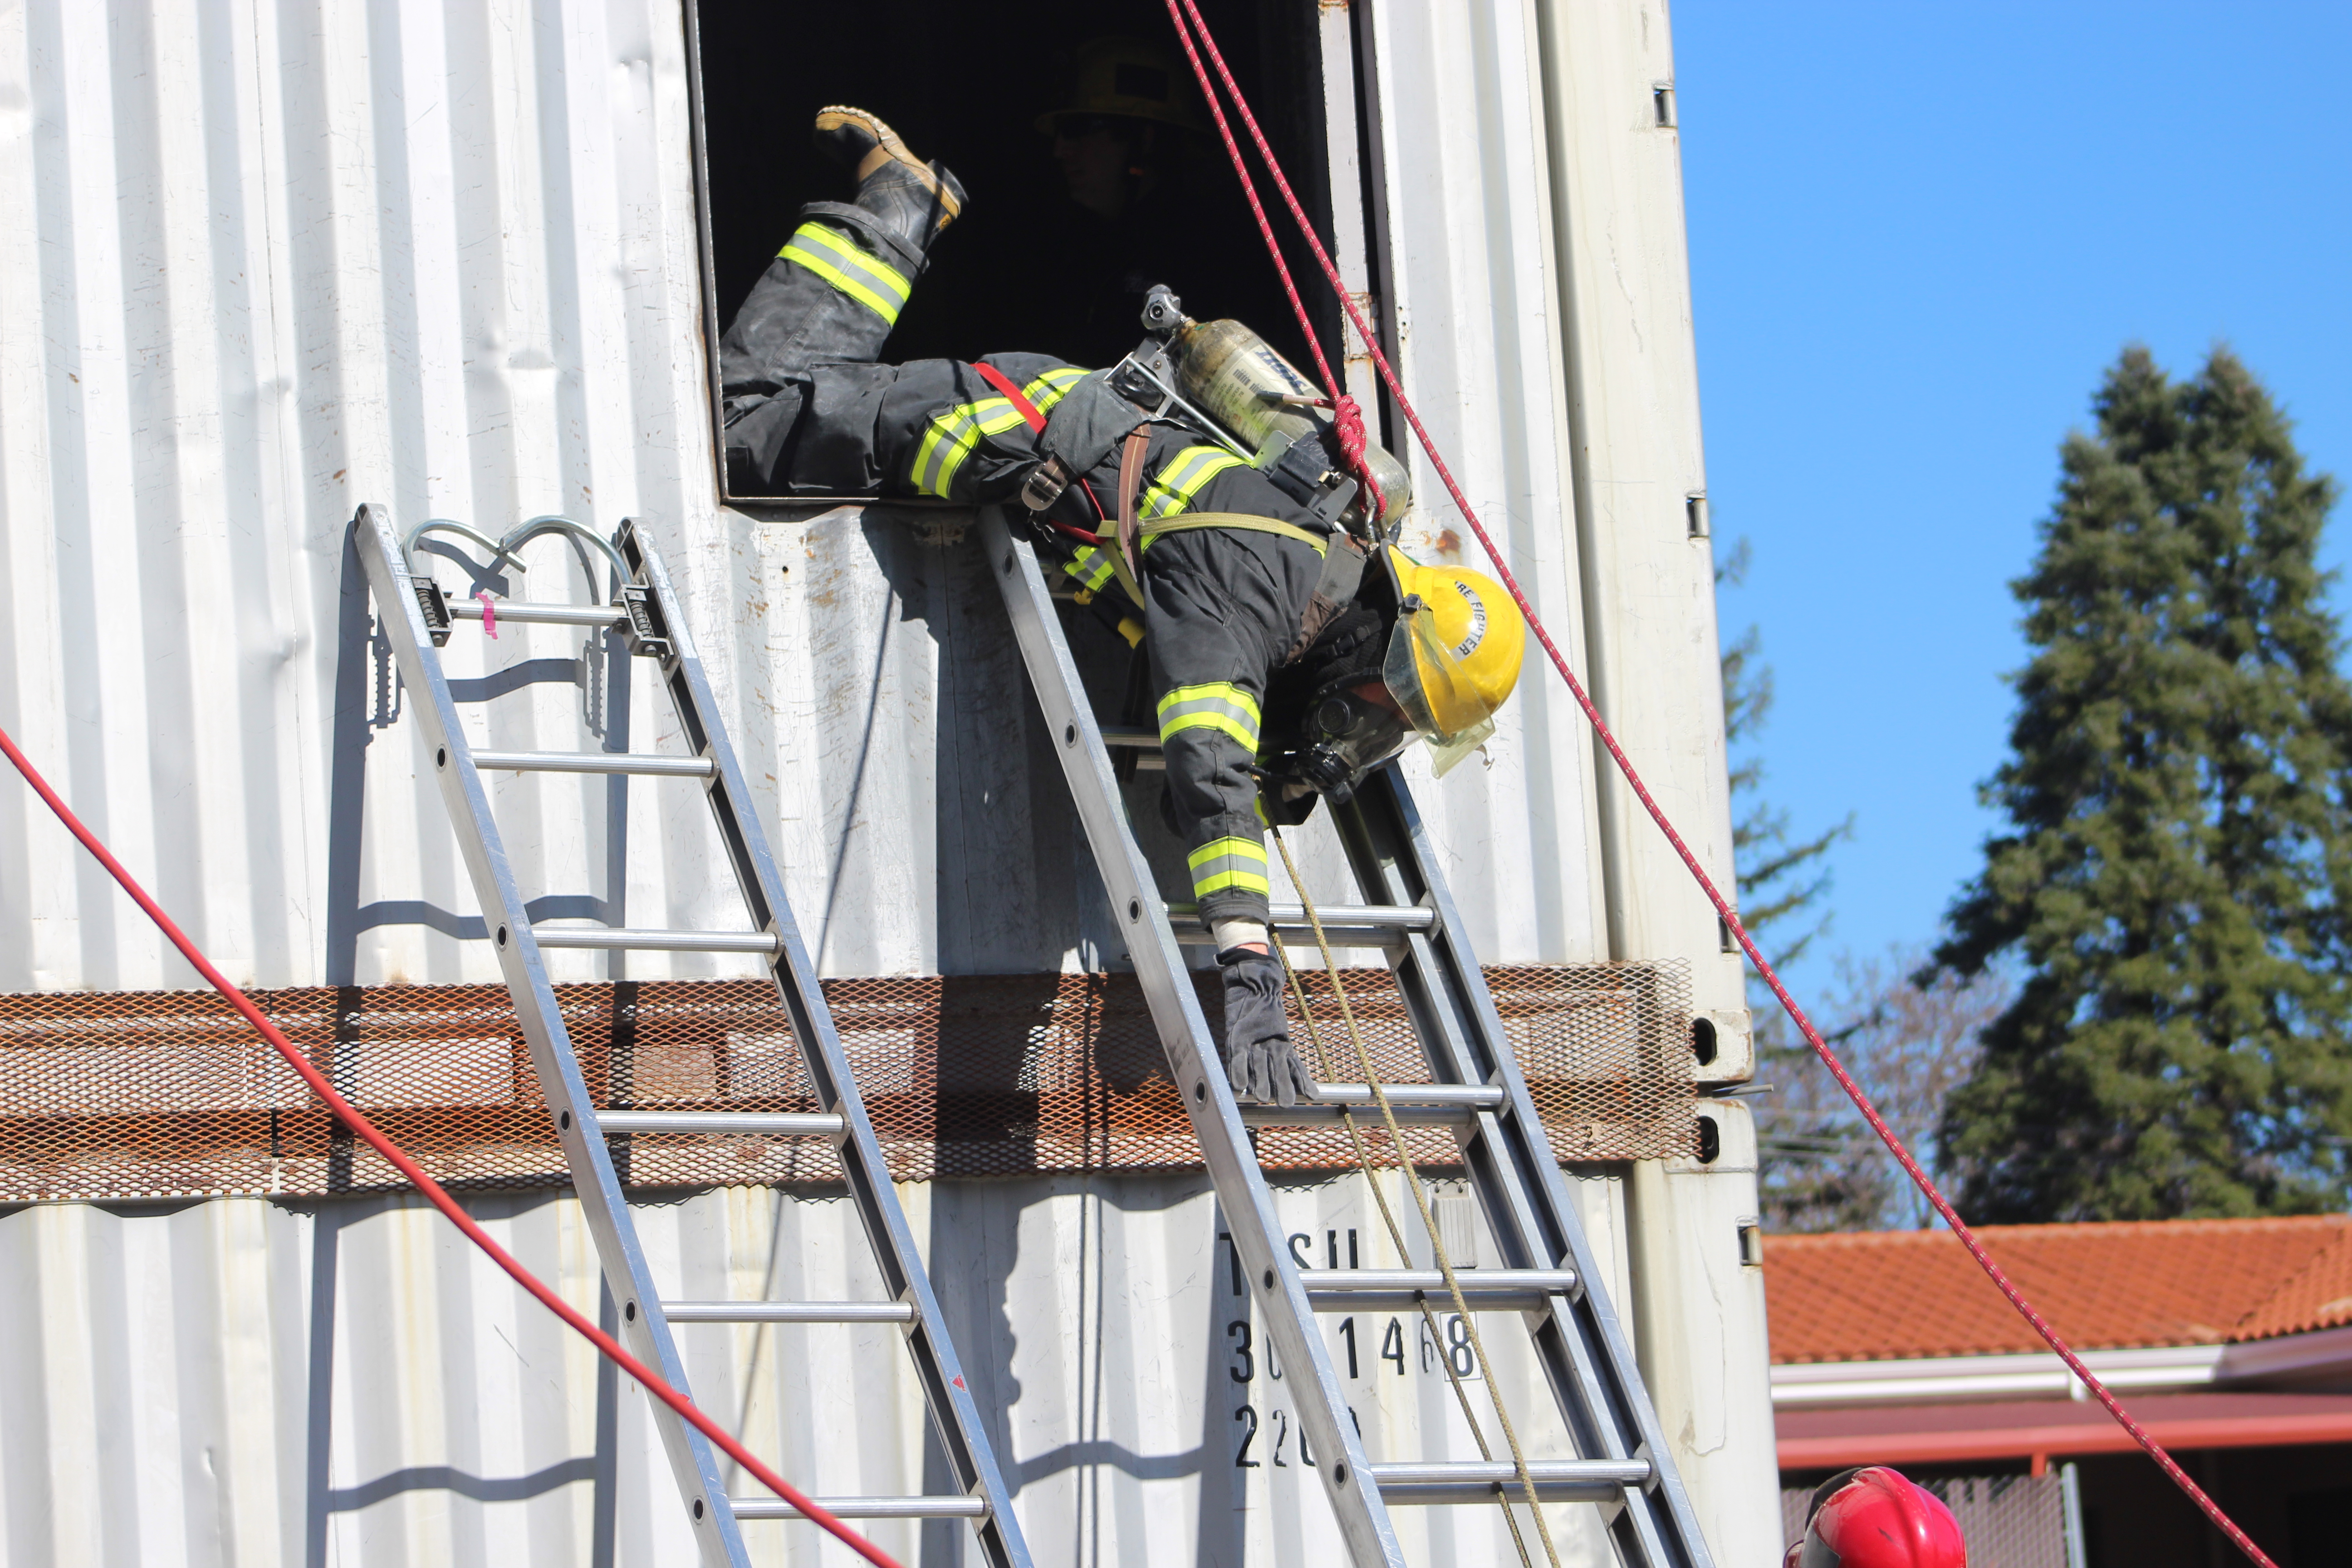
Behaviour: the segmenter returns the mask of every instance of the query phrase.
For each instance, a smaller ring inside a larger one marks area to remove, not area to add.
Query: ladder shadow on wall
[[[357,1514],[412,1492],[439,1492],[479,1505],[525,1503],[574,1485],[591,1486],[589,1568],[612,1568],[616,1560],[620,1457],[618,1377],[613,1363],[598,1359],[592,1453],[567,1458],[519,1476],[482,1476],[448,1464],[402,1467],[341,1488],[331,1482],[338,1296],[341,1279],[342,1232],[404,1203],[404,1196],[376,1194],[364,1200],[327,1201],[313,1206],[307,1311],[302,1561],[305,1568],[322,1568],[334,1560],[331,1538],[337,1517]],[[619,1318],[608,1287],[599,1286],[599,1327],[616,1333]],[[520,1194],[515,1201],[518,1208],[552,1194]]]

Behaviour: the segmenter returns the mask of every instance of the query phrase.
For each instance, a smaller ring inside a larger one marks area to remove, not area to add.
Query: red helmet
[[[1811,1498],[1805,1535],[1788,1550],[1783,1568],[1967,1568],[1967,1548],[1958,1523],[1942,1501],[1890,1468],[1871,1467],[1842,1472],[1816,1489]]]

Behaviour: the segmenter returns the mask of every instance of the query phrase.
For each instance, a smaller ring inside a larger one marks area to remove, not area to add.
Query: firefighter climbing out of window
[[[854,108],[826,108],[816,120],[817,142],[856,178],[855,201],[812,203],[721,340],[726,458],[738,493],[917,495],[1003,507],[1023,518],[1096,613],[1145,653],[1167,771],[1162,816],[1184,843],[1199,921],[1214,937],[1224,990],[1224,1065],[1238,1096],[1291,1104],[1312,1085],[1287,1037],[1281,964],[1270,952],[1266,824],[1304,821],[1318,794],[1344,802],[1368,773],[1425,736],[1442,771],[1482,742],[1519,674],[1525,624],[1498,585],[1474,572],[1415,564],[1388,541],[1408,501],[1402,468],[1376,447],[1349,478],[1313,387],[1238,322],[1192,322],[1165,289],[1153,291],[1138,349],[1103,372],[1024,353],[888,364],[878,356],[937,237],[962,212],[967,194],[947,168],[918,159],[880,119]]]

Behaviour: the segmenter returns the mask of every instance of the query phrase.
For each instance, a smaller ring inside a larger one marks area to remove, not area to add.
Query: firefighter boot
[[[855,205],[888,240],[920,258],[941,231],[959,216],[967,195],[960,183],[942,164],[919,161],[888,125],[868,111],[845,105],[823,108],[815,121],[815,142],[836,162],[854,172],[859,183]]]

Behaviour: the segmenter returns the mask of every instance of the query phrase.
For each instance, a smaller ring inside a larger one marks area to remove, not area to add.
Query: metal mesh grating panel
[[[389,1166],[341,1131],[300,1081],[223,1001],[206,992],[0,995],[0,1201],[262,1194],[312,1195],[402,1185]],[[843,978],[824,988],[873,1122],[897,1179],[1197,1165],[1201,1160],[1141,994],[1131,976],[1098,975]],[[560,1149],[507,994],[496,985],[264,991],[253,998],[345,1093],[438,1179],[452,1186],[534,1188],[568,1183]],[[1489,969],[1488,983],[1557,1149],[1579,1162],[1656,1157],[1696,1149],[1686,979],[1673,964]],[[698,981],[565,985],[557,992],[590,1090],[601,1108],[796,1111],[816,1110],[787,1023],[765,981]],[[624,1182],[642,1187],[837,1180],[838,1165],[824,1140],[633,1134],[612,1142]],[[1380,970],[1347,972],[1349,992],[1379,1070],[1398,1083],[1428,1080],[1391,977]],[[1329,1170],[1353,1163],[1343,1131],[1266,1130],[1259,1146],[1268,1169]],[[1336,1079],[1358,1079],[1326,976],[1305,976]],[[1409,1131],[1414,1157],[1443,1164],[1455,1156],[1444,1129]],[[1213,1027],[1222,1010],[1213,973],[1196,977]]]

